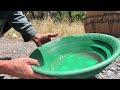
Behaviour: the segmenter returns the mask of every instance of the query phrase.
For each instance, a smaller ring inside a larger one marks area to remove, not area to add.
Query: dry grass
[[[59,33],[58,37],[67,36],[75,34],[80,34],[85,33],[83,25],[81,22],[78,22],[70,23],[66,20],[67,21],[58,22],[54,23],[52,19],[48,17],[47,19],[41,21],[37,20],[35,20],[31,21],[32,24],[40,34],[51,32],[58,32]],[[8,35],[12,37],[13,38],[14,38],[13,33],[14,33],[19,37],[21,37],[21,35],[12,28],[12,29],[8,31],[5,35]]]

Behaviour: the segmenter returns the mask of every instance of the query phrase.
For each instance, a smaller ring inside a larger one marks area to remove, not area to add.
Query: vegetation
[[[27,16],[29,20],[38,19],[38,20],[45,19],[49,16],[54,20],[57,21],[61,21],[65,19],[67,19],[71,21],[83,21],[86,13],[85,11],[23,11],[26,16]]]
[[[69,35],[78,34],[85,33],[84,28],[82,22],[83,21],[85,16],[85,12],[83,11],[23,11],[25,15],[26,15],[28,19],[36,29],[36,31],[37,29],[39,33],[44,34],[42,33],[53,32],[57,32],[59,33],[58,37],[66,36]],[[12,28],[12,29],[8,31],[5,35],[10,36],[10,37],[15,38],[17,35],[17,37],[21,37],[21,35],[16,31]]]

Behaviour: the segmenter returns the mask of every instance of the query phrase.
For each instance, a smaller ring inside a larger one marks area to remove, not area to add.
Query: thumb
[[[38,61],[39,60],[33,59],[28,59],[30,60],[26,63],[29,63],[31,66],[33,64],[39,66],[40,65]]]
[[[37,47],[41,46],[41,42],[39,41],[40,42],[36,42],[34,43],[38,46]]]
[[[58,35],[58,33],[48,33],[49,38],[50,37],[54,37]]]

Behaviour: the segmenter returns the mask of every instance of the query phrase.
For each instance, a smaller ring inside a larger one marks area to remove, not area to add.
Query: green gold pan
[[[104,34],[96,33],[87,33],[85,34],[78,34],[76,35],[68,36],[54,40],[45,44],[33,51],[30,57],[38,60],[40,64],[40,66],[38,66],[32,65],[32,69],[36,72],[38,73],[45,74],[52,77],[64,79],[67,78],[75,79],[80,78],[80,79],[89,78],[100,72],[104,69],[116,59],[120,54],[120,41],[116,38],[112,36]]]

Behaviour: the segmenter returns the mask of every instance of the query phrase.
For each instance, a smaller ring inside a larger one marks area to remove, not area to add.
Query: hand
[[[59,34],[57,33],[46,33],[48,34],[43,34],[41,35],[37,34],[32,37],[31,40],[34,41],[37,46],[40,46],[50,41],[51,41],[52,36],[53,37],[55,37]]]
[[[30,58],[17,58],[19,59],[9,61],[9,63],[7,65],[6,70],[7,68],[6,73],[17,77],[18,77],[26,79],[50,79],[50,77],[43,75],[38,74],[32,70],[31,65],[35,64],[33,65],[39,65],[38,61],[34,59]]]

